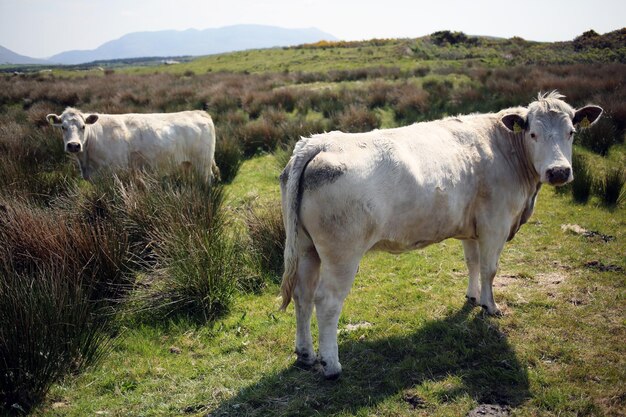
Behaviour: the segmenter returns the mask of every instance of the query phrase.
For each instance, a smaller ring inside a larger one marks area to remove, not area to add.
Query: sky
[[[462,31],[471,35],[483,35],[509,38],[515,36],[538,41],[559,41],[570,40],[591,28],[600,34],[626,27],[626,0],[524,0],[520,1],[474,0],[433,0],[426,2],[415,0],[145,0],[0,0],[0,45],[22,55],[38,58],[48,57],[67,50],[94,49],[104,43],[132,32],[215,28],[237,24],[261,24],[291,28],[315,27],[342,40],[359,40],[375,38],[412,38],[426,35],[438,30]]]

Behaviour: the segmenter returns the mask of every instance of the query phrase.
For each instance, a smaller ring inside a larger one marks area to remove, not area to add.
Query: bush
[[[139,180],[120,185],[127,210],[134,210],[127,216],[136,224],[140,224],[149,238],[155,260],[155,270],[149,272],[150,281],[138,298],[143,308],[156,317],[183,316],[203,322],[215,320],[229,311],[233,296],[241,280],[249,280],[246,255],[242,245],[229,231],[226,209],[223,205],[223,189],[219,185],[208,186],[199,174],[182,172],[171,176],[160,178],[153,175],[145,175]]]
[[[380,125],[380,121],[377,114],[365,108],[351,105],[338,116],[337,125],[339,129],[345,132],[367,132],[379,127]]]
[[[622,167],[614,167],[607,171],[600,185],[600,192],[603,203],[609,206],[615,206],[623,201],[626,190],[623,185],[626,183],[626,170]]]
[[[221,181],[225,183],[229,183],[233,181],[242,163],[243,153],[237,141],[231,136],[227,136],[216,139],[215,160],[220,172]]]
[[[59,263],[49,268],[38,268],[23,274],[1,272],[0,278],[0,408],[27,413],[43,399],[52,384],[69,373],[80,371],[90,365],[94,365],[109,350],[111,343],[109,326],[106,314],[93,302],[90,285],[80,277],[69,276]]]
[[[249,209],[246,215],[246,222],[251,240],[251,252],[255,255],[260,269],[263,273],[272,277],[274,282],[279,283],[283,267],[283,257],[285,236],[285,232],[282,217],[282,211],[279,209],[281,205],[279,201],[274,204]]]
[[[410,124],[420,120],[424,120],[428,107],[428,93],[422,89],[412,84],[407,83],[397,90],[397,98],[395,106],[394,104],[395,118],[399,124]]]
[[[582,130],[576,137],[576,142],[588,149],[603,156],[607,155],[609,150],[612,145],[619,143],[619,140],[617,130],[610,117],[602,117],[591,128]]]
[[[279,127],[275,125],[265,118],[260,118],[250,122],[241,128],[240,133],[240,137],[242,144],[244,155],[248,157],[254,155],[260,151],[272,151],[282,139],[283,135]]]
[[[67,213],[50,211],[15,203],[3,206],[0,219],[0,323],[0,400],[4,405],[27,411],[39,402],[53,383],[68,373],[80,370],[93,363],[107,351],[112,315],[108,310],[113,300],[119,300],[130,287],[127,273],[131,264],[127,238],[120,231],[98,222],[90,225]]]
[[[574,201],[585,204],[589,199],[593,182],[593,178],[589,170],[586,159],[581,155],[574,152],[572,160],[572,166],[574,178],[571,184],[572,196]]]
[[[24,125],[11,120],[5,123],[0,118],[0,192],[6,196],[12,195],[46,204],[64,192],[68,186],[77,180],[78,173],[73,163],[69,161],[64,151],[61,139],[55,135],[50,127],[38,128]]]

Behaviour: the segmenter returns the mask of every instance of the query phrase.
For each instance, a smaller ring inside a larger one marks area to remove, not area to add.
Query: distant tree
[[[474,45],[478,43],[478,38],[474,37],[469,37],[462,32],[458,31],[453,32],[448,30],[438,31],[431,34],[430,37],[433,43],[439,46],[455,45],[460,44],[465,44]]]

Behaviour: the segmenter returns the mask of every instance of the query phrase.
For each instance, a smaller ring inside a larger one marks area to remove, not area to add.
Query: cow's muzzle
[[[572,171],[570,167],[554,167],[546,170],[546,177],[549,183],[549,184],[557,186],[559,185],[563,185],[567,183],[571,180]]]
[[[66,148],[67,152],[72,153],[77,153],[81,151],[81,145],[82,144],[78,143],[70,142],[72,143],[67,143]]]

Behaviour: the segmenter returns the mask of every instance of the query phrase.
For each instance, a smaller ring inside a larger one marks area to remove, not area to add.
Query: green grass
[[[272,284],[261,294],[238,295],[229,315],[208,327],[183,321],[167,322],[154,326],[136,325],[130,316],[112,353],[97,367],[54,386],[45,404],[34,414],[41,416],[105,415],[110,416],[231,415],[464,416],[480,403],[508,403],[514,416],[540,416],[623,415],[626,404],[626,301],[626,258],[626,211],[620,208],[609,211],[593,201],[585,206],[571,204],[568,197],[558,195],[548,186],[539,195],[536,213],[503,252],[495,294],[506,315],[498,320],[464,304],[466,273],[460,242],[450,240],[421,251],[396,256],[377,252],[365,257],[340,319],[339,352],[344,371],[339,382],[325,381],[318,373],[292,368],[295,325],[293,306],[285,313],[278,312],[278,287]],[[233,209],[251,202],[278,202],[277,169],[271,154],[246,161],[226,193]],[[608,242],[563,232],[559,226],[569,222],[616,237]],[[603,271],[585,266],[589,260],[620,267],[623,271]],[[346,324],[371,323],[354,331],[346,331]]]
[[[139,74],[162,72],[181,74],[187,72],[199,73],[227,71],[256,73],[275,72],[325,72],[331,70],[352,70],[373,67],[396,67],[402,70],[454,68],[481,66],[496,67],[526,64],[564,64],[598,62],[626,62],[626,49],[623,45],[623,36],[619,30],[605,35],[606,46],[588,45],[576,51],[574,42],[541,43],[516,39],[500,39],[481,37],[474,43],[462,43],[454,45],[436,45],[429,36],[413,39],[392,39],[342,43],[330,43],[323,47],[272,48],[259,50],[251,50],[200,57],[191,61],[175,65],[132,67],[121,71]]]

